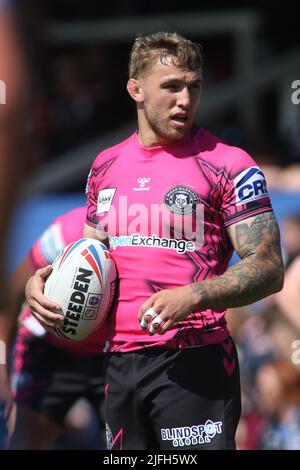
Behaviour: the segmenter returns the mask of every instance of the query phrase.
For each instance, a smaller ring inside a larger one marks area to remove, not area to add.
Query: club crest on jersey
[[[169,190],[165,196],[164,202],[170,211],[176,214],[185,215],[191,214],[195,212],[197,205],[199,202],[199,197],[195,191],[188,187],[183,185],[178,185]]]
[[[263,172],[257,167],[252,167],[245,170],[237,176],[234,180],[234,185],[236,200],[236,205],[239,205],[251,202],[262,198],[267,196],[267,188],[265,178]]]

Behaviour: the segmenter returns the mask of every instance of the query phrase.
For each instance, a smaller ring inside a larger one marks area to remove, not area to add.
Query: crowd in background
[[[89,4],[89,9],[83,11],[76,2],[68,12],[65,8],[68,2],[64,2],[58,10],[46,2],[42,9],[36,1],[24,2],[22,13],[23,32],[31,70],[32,84],[30,89],[31,107],[24,124],[28,137],[27,151],[23,157],[26,162],[24,173],[29,174],[45,161],[57,159],[66,151],[71,150],[83,143],[118,129],[135,118],[135,110],[127,96],[126,86],[128,54],[131,41],[97,42],[51,43],[45,33],[47,25],[56,20],[68,21],[83,19],[97,20],[109,15],[109,9],[98,12],[96,3]],[[238,115],[234,109],[209,122],[210,129],[231,145],[245,146],[265,171],[270,189],[300,190],[300,120],[295,119],[293,125],[279,133],[277,123],[279,109],[274,109],[275,97],[273,93],[262,98],[262,114],[261,125],[254,136],[248,136],[242,127]],[[204,80],[211,86],[232,76],[234,69],[234,46],[229,35],[203,37],[199,31],[199,36],[192,35],[192,39],[203,43],[205,52]],[[258,52],[261,61],[267,60],[269,56],[283,49],[287,50],[294,40],[293,28],[283,40],[274,34],[279,15],[274,5],[273,25],[264,11],[264,21],[268,34],[260,34]],[[129,15],[132,10],[137,13],[143,13],[143,8],[137,6],[135,2],[128,2],[127,9],[118,1],[114,10]],[[162,10],[157,11],[154,6],[150,12],[161,13],[168,11],[167,3]],[[82,185],[81,180],[72,190],[80,190]]]
[[[238,428],[237,441],[239,449],[274,449],[291,450],[300,449],[300,318],[298,313],[300,302],[299,285],[300,281],[300,214],[285,218],[282,229],[282,241],[285,257],[286,275],[284,288],[281,292],[249,306],[229,311],[229,326],[236,341],[240,360],[242,384],[242,417]]]

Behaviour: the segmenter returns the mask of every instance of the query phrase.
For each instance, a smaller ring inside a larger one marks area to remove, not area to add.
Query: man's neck
[[[184,142],[195,134],[195,131],[198,129],[193,128],[188,134],[179,139],[174,139],[174,140],[166,138],[165,138],[154,133],[152,130],[148,131],[149,130],[143,131],[139,126],[137,134],[140,144],[145,147],[167,146],[174,145],[179,145],[183,142]]]

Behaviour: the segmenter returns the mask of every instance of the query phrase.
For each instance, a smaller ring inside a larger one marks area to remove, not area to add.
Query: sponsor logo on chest
[[[150,187],[148,185],[151,180],[151,178],[147,177],[139,177],[137,180],[138,186],[134,187],[133,188],[134,191],[149,191]]]

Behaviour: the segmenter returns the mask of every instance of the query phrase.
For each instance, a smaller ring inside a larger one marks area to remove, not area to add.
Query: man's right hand
[[[49,265],[44,268],[37,270],[34,275],[30,277],[26,285],[25,292],[27,303],[32,313],[35,317],[46,330],[52,329],[56,325],[64,319],[63,315],[59,313],[61,310],[61,306],[55,302],[46,298],[43,293],[46,279],[51,272],[53,266]]]

